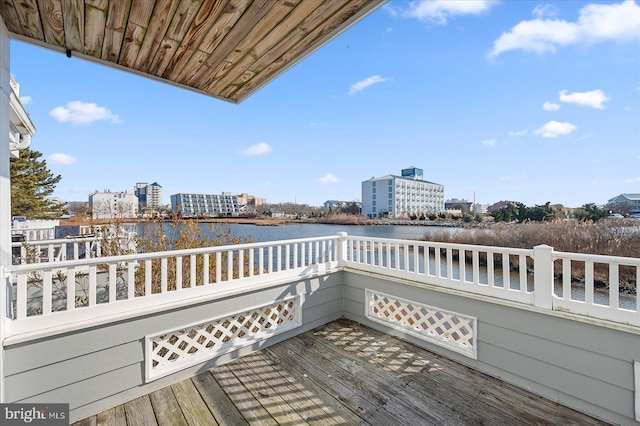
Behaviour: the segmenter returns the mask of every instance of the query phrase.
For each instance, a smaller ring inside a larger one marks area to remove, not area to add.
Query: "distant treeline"
[[[571,209],[570,213],[561,205],[552,205],[548,202],[543,205],[536,205],[529,207],[521,203],[510,204],[500,209],[490,212],[489,215],[493,217],[496,222],[549,222],[565,218],[569,216],[579,221],[589,221],[596,222],[601,219],[608,216],[611,211],[607,206],[601,208],[593,203],[585,204],[579,208]]]

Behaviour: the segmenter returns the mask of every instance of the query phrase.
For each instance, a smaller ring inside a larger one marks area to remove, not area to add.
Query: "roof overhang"
[[[200,0],[23,0],[17,1],[0,1],[0,13],[13,39],[48,48],[65,54],[138,74],[234,103],[240,102],[384,3],[385,0]]]

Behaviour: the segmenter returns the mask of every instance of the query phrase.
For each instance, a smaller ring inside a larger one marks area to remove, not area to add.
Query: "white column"
[[[8,290],[10,282],[6,276],[5,268],[11,265],[11,224],[10,171],[9,167],[10,163],[9,139],[10,129],[10,96],[11,92],[10,77],[9,34],[4,21],[0,17],[0,284],[0,403],[5,402],[4,357],[3,347],[1,343],[4,339],[7,325],[8,307]]]
[[[535,306],[547,309],[553,309],[554,275],[553,248],[547,245],[538,245],[533,248],[534,256],[534,298]]]

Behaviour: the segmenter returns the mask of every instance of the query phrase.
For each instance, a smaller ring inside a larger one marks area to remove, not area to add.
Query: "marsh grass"
[[[444,230],[424,238],[430,241],[475,245],[530,249],[538,245],[547,244],[557,251],[566,252],[640,258],[640,228],[637,222],[632,223],[622,220],[605,220],[594,223],[571,221],[559,221],[548,223],[496,224],[486,228],[474,229],[464,232],[452,233]],[[636,294],[636,271],[634,267],[620,266],[620,290]],[[599,287],[608,287],[609,274],[608,265],[598,263],[594,264],[594,283]],[[584,262],[571,262],[572,282],[584,282],[585,270]],[[556,262],[555,269],[556,280],[562,278],[562,262]],[[510,269],[515,270],[519,267],[518,263],[515,259],[510,262]],[[527,265],[528,269],[533,265]]]

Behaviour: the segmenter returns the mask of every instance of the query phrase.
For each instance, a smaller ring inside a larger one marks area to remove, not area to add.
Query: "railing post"
[[[534,306],[547,309],[553,309],[554,279],[553,248],[547,245],[538,245],[533,248],[534,266]]]
[[[347,253],[347,232],[337,232],[338,238],[337,250],[338,262],[338,266],[342,269],[345,265]]]

